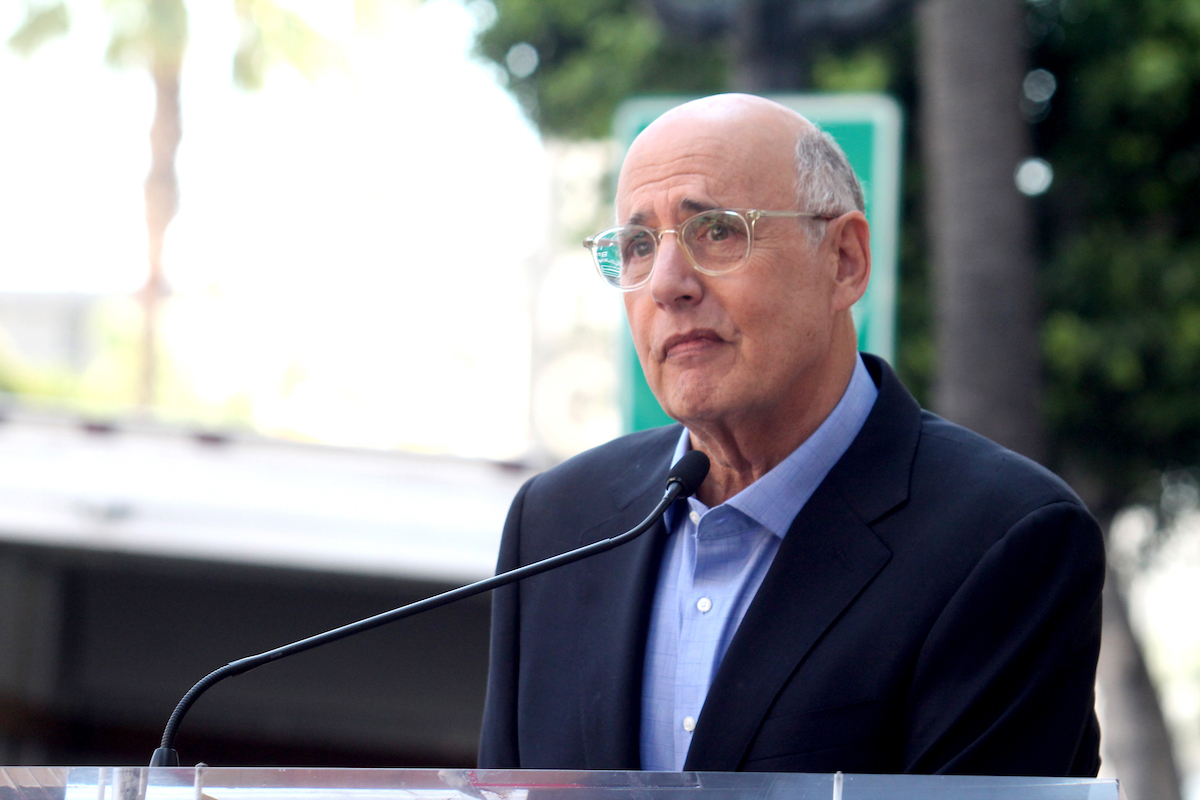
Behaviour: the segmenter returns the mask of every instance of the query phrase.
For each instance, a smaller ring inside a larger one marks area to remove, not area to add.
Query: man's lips
[[[688,355],[705,351],[725,342],[719,335],[710,330],[699,330],[671,336],[664,343],[662,348],[663,358],[668,358]]]

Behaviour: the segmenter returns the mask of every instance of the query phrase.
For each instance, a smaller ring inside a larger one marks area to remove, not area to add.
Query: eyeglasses
[[[829,215],[805,212],[740,209],[715,209],[700,213],[686,220],[676,229],[657,230],[639,225],[617,226],[585,239],[583,243],[590,251],[601,277],[610,285],[623,291],[632,291],[642,287],[649,281],[663,235],[673,234],[692,267],[704,274],[713,276],[726,274],[740,268],[750,255],[756,221],[764,217],[810,218],[825,221],[835,218]]]

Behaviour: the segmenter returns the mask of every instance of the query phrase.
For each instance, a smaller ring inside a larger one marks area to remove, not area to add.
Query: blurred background
[[[617,107],[631,97],[726,92],[887,94],[904,112],[894,364],[922,404],[1051,466],[1074,486],[1106,528],[1111,557],[1098,694],[1106,774],[1121,777],[1129,798],[1200,799],[1200,55],[1200,3],[1188,0],[74,0],[0,1],[0,502],[0,763],[146,763],[175,701],[196,679],[224,662],[489,574],[508,500],[529,474],[624,431],[629,378],[619,298],[598,281],[579,240],[610,221]],[[487,600],[440,611],[226,683],[199,702],[179,734],[182,760],[218,764],[471,765],[486,673]]]

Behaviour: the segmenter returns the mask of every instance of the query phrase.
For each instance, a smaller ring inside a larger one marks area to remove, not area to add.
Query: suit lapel
[[[730,645],[711,686],[695,730],[685,769],[736,771],[752,739],[778,693],[817,640],[892,557],[890,551],[831,488],[824,484],[805,506],[789,530],[768,573]]]
[[[639,769],[640,761],[639,743],[643,663],[651,609],[667,531],[661,519],[654,527],[630,543],[583,562],[577,597],[580,611],[576,653],[581,681],[580,705],[585,753],[584,769]],[[659,443],[643,457],[625,465],[610,491],[619,510],[611,517],[583,534],[581,544],[620,534],[641,522],[661,499],[673,449],[682,429],[672,425]]]
[[[910,472],[920,430],[920,409],[883,361],[863,355],[880,391],[877,401],[862,430],[795,519],[715,675],[695,730],[684,769],[736,771],[775,697],[819,639],[891,558],[891,550],[872,532],[869,524],[907,499]]]

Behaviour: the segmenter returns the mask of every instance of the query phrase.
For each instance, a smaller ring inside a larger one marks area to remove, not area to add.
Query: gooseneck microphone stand
[[[668,474],[666,491],[650,515],[635,527],[627,532],[473,583],[255,655],[236,660],[210,673],[194,685],[179,701],[165,727],[160,746],[154,753],[150,762],[150,767],[176,767],[180,765],[178,754],[173,747],[176,734],[183,717],[200,695],[218,682],[288,656],[302,652],[503,586],[612,549],[631,541],[653,526],[675,500],[695,494],[709,471],[709,460],[703,452],[693,450],[684,455]]]

